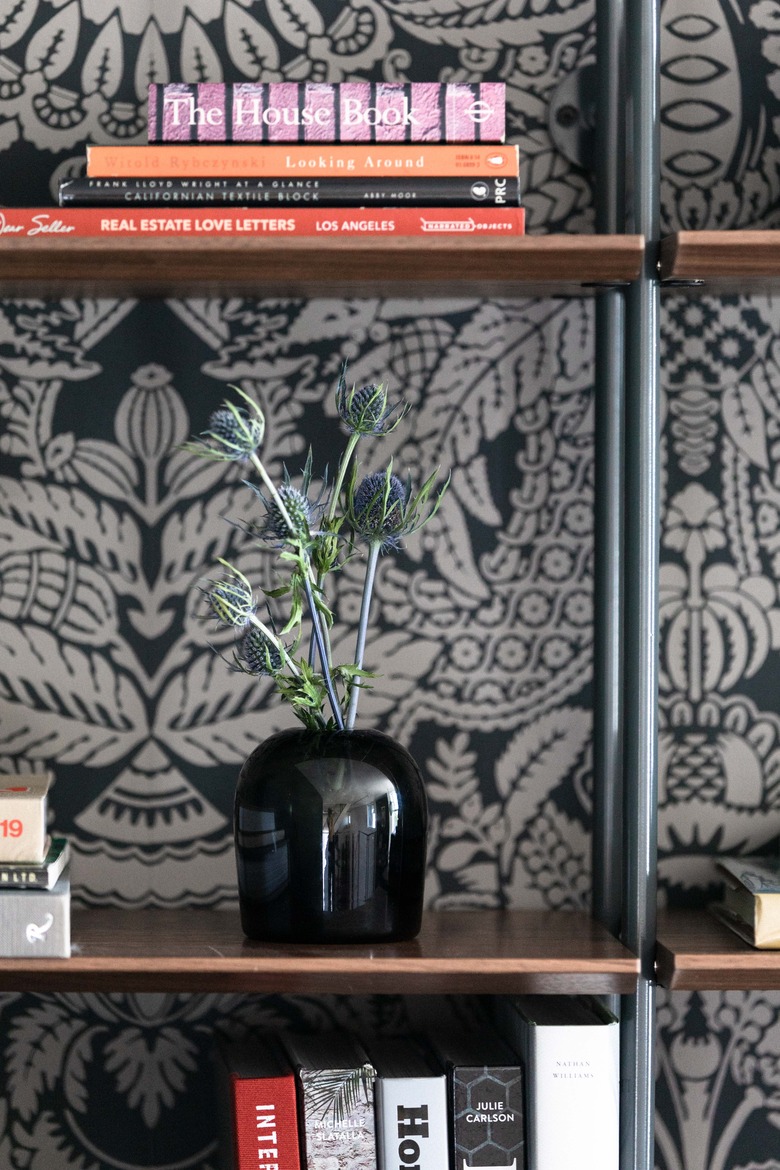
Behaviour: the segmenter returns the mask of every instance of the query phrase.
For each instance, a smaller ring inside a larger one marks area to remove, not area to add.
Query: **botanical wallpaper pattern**
[[[573,300],[254,300],[238,299],[0,301],[0,767],[8,773],[52,765],[54,826],[74,841],[74,894],[82,905],[228,906],[236,892],[229,821],[236,766],[258,739],[290,720],[259,684],[229,672],[210,646],[228,648],[203,622],[198,586],[218,555],[233,559],[256,580],[265,570],[224,516],[241,517],[249,504],[235,468],[198,462],[178,449],[235,383],[255,396],[268,416],[266,451],[273,471],[300,469],[310,440],[322,468],[339,442],[332,394],[344,359],[355,382],[386,379],[415,409],[366,466],[390,453],[403,469],[452,468],[452,488],[437,519],[380,569],[369,651],[384,677],[364,698],[361,718],[406,742],[426,773],[432,818],[427,901],[430,906],[587,906],[592,775],[593,302]],[[714,854],[776,847],[780,831],[780,307],[771,298],[675,296],[663,302],[663,518],[661,539],[660,878],[664,902],[701,903],[712,895]],[[522,146],[524,199],[532,232],[593,230],[591,178],[554,148],[546,116],[558,83],[595,59],[593,3],[573,0],[260,0],[11,0],[0,7],[0,204],[51,204],[58,177],[80,173],[85,142],[143,142],[146,82],[173,79],[503,78],[508,84],[509,138]],[[421,1001],[183,995],[0,995],[0,1170],[217,1166],[209,1051],[214,1031],[241,1036],[273,1024],[394,1030],[412,1025]],[[776,227],[780,221],[780,3],[770,0],[665,0],[662,12],[662,227]],[[659,995],[658,1170],[779,1170],[780,993]],[[339,609],[355,614],[359,601],[357,573],[339,579]]]

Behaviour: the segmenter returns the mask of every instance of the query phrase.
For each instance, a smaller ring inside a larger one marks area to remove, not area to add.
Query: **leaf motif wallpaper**
[[[0,302],[0,768],[11,773],[51,764],[53,825],[73,839],[75,894],[82,905],[223,907],[236,897],[229,815],[237,766],[256,741],[291,719],[257,682],[229,672],[219,655],[230,643],[203,622],[199,586],[217,556],[228,556],[259,582],[269,570],[224,517],[248,517],[252,502],[233,467],[203,463],[178,450],[236,382],[257,398],[269,418],[266,451],[273,471],[300,469],[311,441],[321,470],[340,443],[333,394],[344,359],[355,382],[384,379],[415,408],[406,423],[363,461],[367,468],[388,454],[412,474],[437,464],[452,470],[452,488],[436,521],[380,566],[368,661],[384,676],[362,701],[361,718],[407,743],[427,776],[432,818],[427,905],[586,907],[590,881],[593,486],[593,309],[591,301],[442,299],[300,300],[226,298],[156,302],[80,300]],[[593,3],[573,0],[326,0],[18,0],[0,7],[0,204],[51,205],[59,177],[81,174],[86,142],[144,142],[146,83],[174,79],[505,79],[509,137],[522,148],[524,198],[532,232],[593,230],[591,177],[554,148],[546,115],[557,85],[595,58]],[[663,514],[661,560],[661,892],[667,904],[700,904],[713,894],[713,855],[774,845],[780,835],[780,347],[780,306],[768,297],[678,298],[663,302]],[[209,1049],[214,1032],[241,1036],[270,1025],[407,1027],[420,1005],[392,999],[0,994],[0,1170],[217,1166]],[[780,3],[771,0],[665,0],[661,17],[663,230],[780,225]],[[780,993],[660,995],[657,1154],[658,1170],[778,1170]],[[340,577],[338,609],[357,616],[359,572]]]

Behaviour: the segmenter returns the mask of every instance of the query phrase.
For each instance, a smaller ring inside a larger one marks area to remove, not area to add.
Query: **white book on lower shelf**
[[[526,1071],[528,1110],[528,1170],[619,1170],[619,1093],[620,1079],[619,1022],[598,1000],[588,996],[529,995],[499,999],[497,1012],[505,1034],[520,1052]]]
[[[409,1039],[400,1038],[378,1040],[368,1045],[369,1056],[376,1070],[375,1095],[378,1170],[396,1170],[402,1166],[415,1167],[419,1170],[446,1170],[449,1159],[449,1139],[446,1077],[442,1069],[435,1067],[434,1062]]]
[[[30,888],[3,889],[0,893],[0,958],[57,957],[71,957],[70,885],[69,867],[66,867],[52,889]]]

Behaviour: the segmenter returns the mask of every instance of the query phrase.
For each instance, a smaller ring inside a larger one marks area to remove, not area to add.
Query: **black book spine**
[[[100,179],[82,178],[62,180],[59,185],[59,205],[63,207],[94,206],[158,207],[163,206],[254,206],[388,207],[407,206],[442,207],[508,207],[521,205],[518,178],[485,177],[409,178],[398,180],[389,178],[367,179],[354,178],[268,179]]]
[[[470,1168],[489,1167],[493,1170],[524,1170],[525,1126],[522,1068],[518,1066],[454,1067],[451,1071],[452,1142],[455,1166]]]

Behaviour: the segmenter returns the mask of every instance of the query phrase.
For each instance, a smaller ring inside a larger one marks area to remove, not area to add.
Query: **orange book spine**
[[[129,239],[153,236],[160,237],[316,237],[360,236],[369,237],[467,235],[481,238],[524,234],[525,214],[523,207],[457,207],[451,208],[373,207],[360,209],[325,208],[259,209],[255,207],[200,210],[185,208],[131,209],[112,207],[2,209],[0,213],[0,246],[3,239],[39,238],[45,239],[98,237],[102,238]]]
[[[494,145],[336,145],[324,147],[305,145],[165,145],[127,146],[87,145],[87,176],[91,178],[152,177],[284,177],[351,175],[362,177],[427,175],[433,177],[473,175],[484,176],[496,175],[517,177],[519,170],[519,151],[516,146]]]

